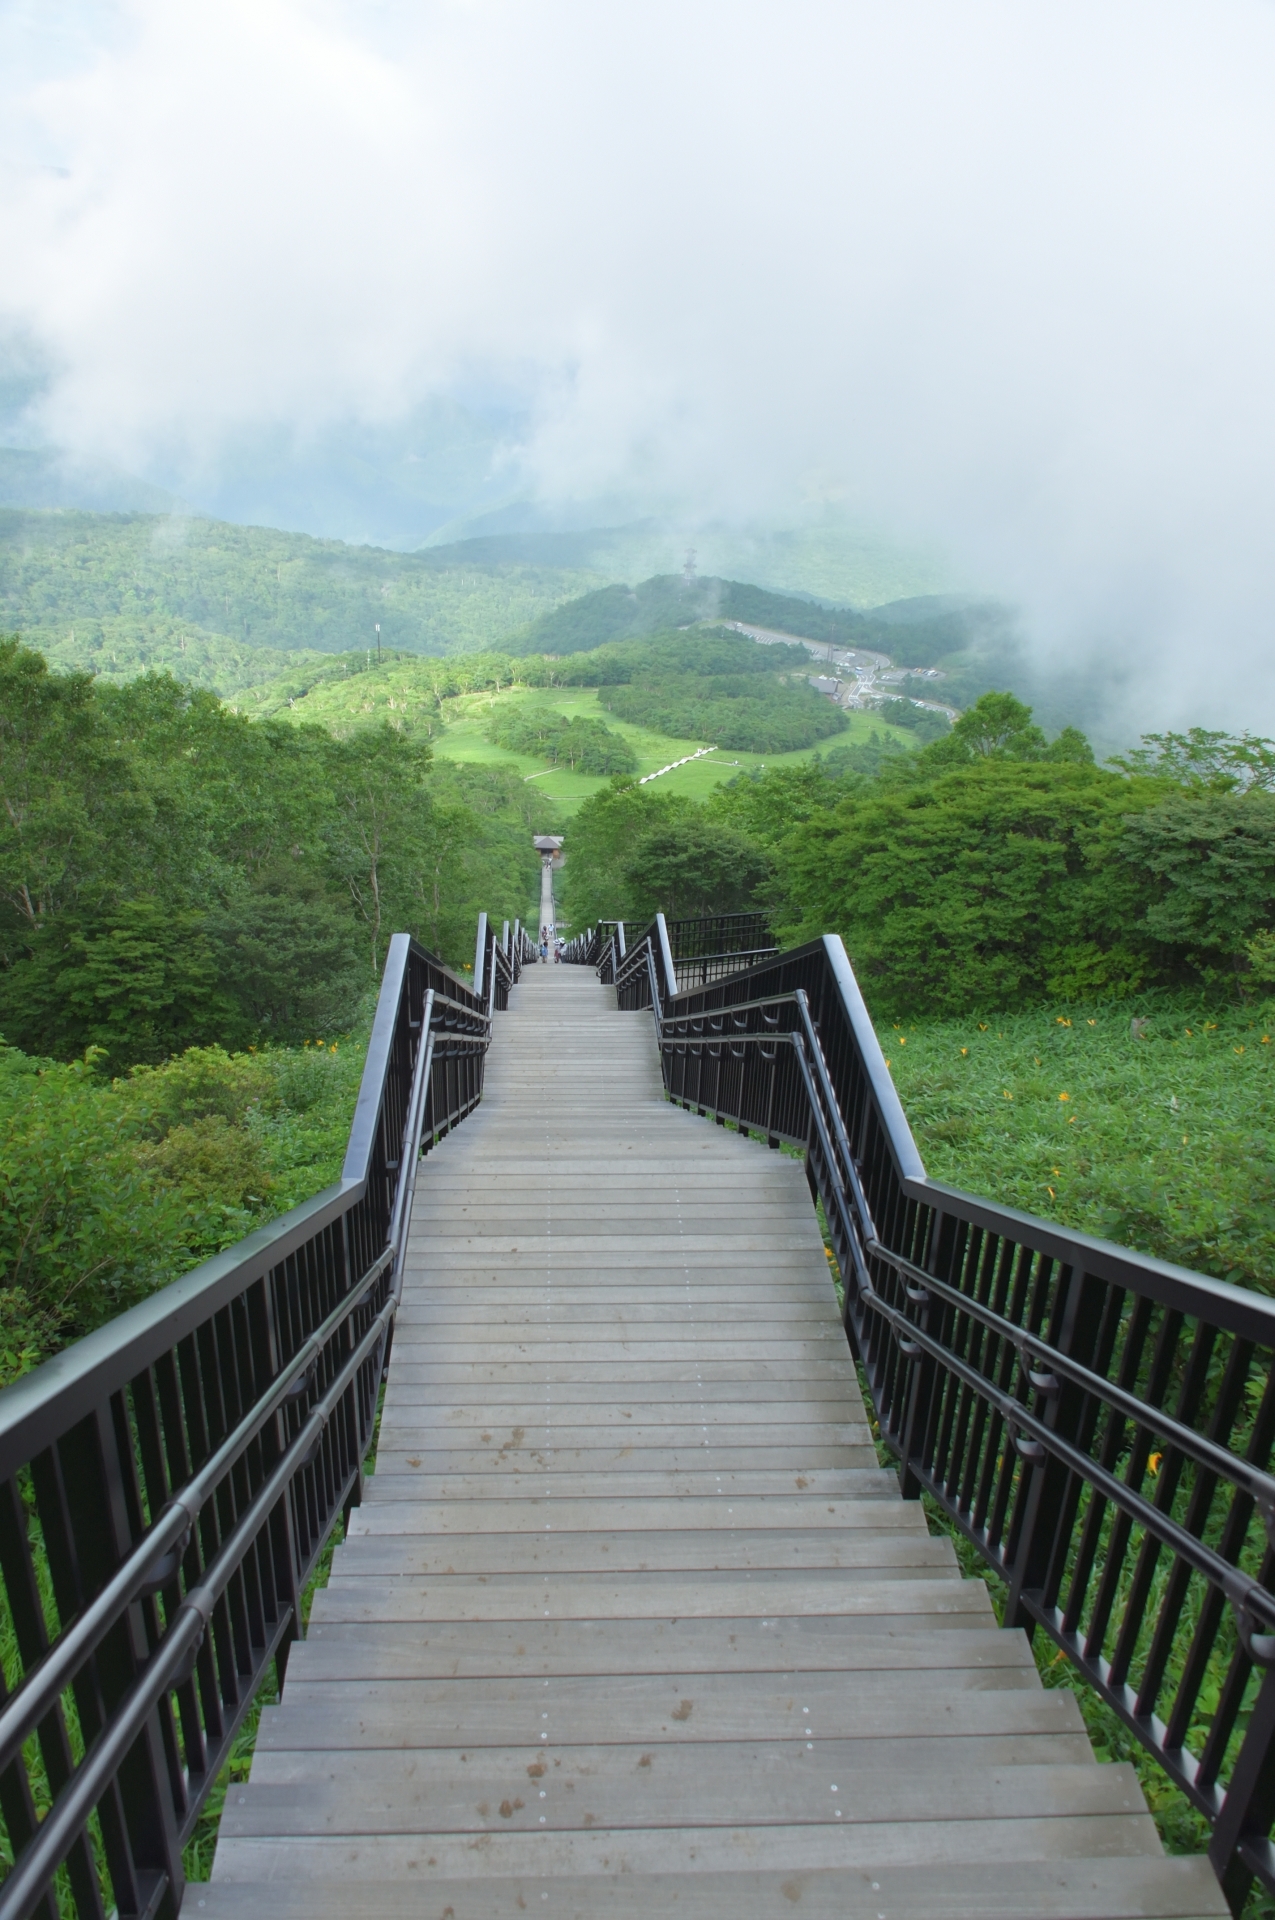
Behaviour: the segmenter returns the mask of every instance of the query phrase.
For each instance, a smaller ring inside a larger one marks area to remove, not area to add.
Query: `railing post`
[[[616,923],[616,935],[618,942],[619,957],[621,961],[626,957],[626,950],[625,923],[621,920]]]
[[[900,1489],[902,1497],[912,1499],[920,1498],[922,1484],[914,1468],[924,1465],[926,1439],[930,1426],[937,1363],[922,1349],[910,1362],[910,1376],[900,1449]],[[932,1220],[928,1270],[938,1279],[949,1280],[953,1251],[957,1237],[957,1222],[948,1215],[936,1211]],[[921,1331],[931,1333],[935,1302],[932,1294],[917,1302]]]
[[[86,1596],[101,1590],[135,1543],[134,1534],[141,1532],[136,1472],[122,1393],[90,1414],[59,1445],[56,1473],[69,1529],[70,1563],[59,1571],[57,1555],[50,1555],[62,1618],[71,1617]],[[132,1879],[140,1905],[173,1917],[180,1906],[185,1882],[171,1789],[180,1776],[170,1704],[166,1696],[154,1705],[145,1727],[116,1775],[109,1812],[123,1817],[113,1836],[103,1821],[108,1854],[122,1846],[128,1859],[110,1861]],[[135,1600],[97,1647],[90,1669],[78,1678],[74,1689],[86,1744],[105,1725],[147,1662],[151,1651],[144,1610],[154,1610],[153,1600]],[[167,1893],[156,1903],[156,1879],[167,1879]],[[73,1602],[70,1589],[72,1581],[82,1589]]]
[[[488,941],[488,918],[485,911],[480,913],[478,918],[474,966],[474,993],[478,999],[482,1001],[485,972],[485,964]]]
[[[661,911],[656,914],[656,924],[658,935],[666,1000],[677,997],[678,988],[665,917]]]
[[[1030,1635],[1035,1623],[1023,1603],[1024,1595],[1043,1588],[1054,1556],[1055,1542],[1061,1529],[1070,1534],[1075,1502],[1067,1499],[1071,1470],[1051,1453],[1031,1466],[1029,1483],[1022,1498],[1022,1519],[1017,1528],[1003,1626],[1026,1628]],[[1061,1352],[1085,1365],[1092,1364],[1099,1335],[1106,1289],[1102,1283],[1072,1268],[1057,1346]],[[1065,1439],[1076,1442],[1084,1419],[1086,1396],[1080,1388],[1064,1380],[1050,1393],[1043,1417],[1045,1425]]]
[[[1239,1849],[1247,1842],[1264,1849],[1275,1815],[1275,1669],[1267,1669],[1253,1707],[1209,1847],[1209,1858],[1233,1914],[1240,1915],[1255,1875],[1240,1857]]]

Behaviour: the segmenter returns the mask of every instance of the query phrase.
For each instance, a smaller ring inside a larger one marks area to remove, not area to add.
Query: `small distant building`
[[[562,853],[563,836],[542,835],[533,837],[533,845],[541,855],[542,859],[556,868],[562,867],[564,857]]]

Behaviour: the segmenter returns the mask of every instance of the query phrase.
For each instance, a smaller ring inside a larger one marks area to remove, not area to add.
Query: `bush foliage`
[[[94,1054],[67,1064],[37,1058],[0,1044],[0,1385],[26,1371],[69,1339],[89,1331],[273,1216],[318,1191],[339,1174],[362,1065],[363,1045],[345,1038],[259,1053],[229,1053],[217,1046],[190,1049],[158,1067],[140,1066],[110,1081]]]

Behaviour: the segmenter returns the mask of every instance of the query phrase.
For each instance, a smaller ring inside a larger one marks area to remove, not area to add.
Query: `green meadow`
[[[1065,1225],[1267,1293],[1275,1270],[1275,1003],[1238,1000],[1215,990],[1141,995],[1114,1003],[1058,1004],[961,1020],[923,1019],[878,1023],[879,1038],[930,1176]]]
[[[240,694],[235,705],[248,714],[276,714],[297,724],[319,724],[341,737],[384,722],[428,738],[438,759],[515,769],[565,816],[572,815],[585,799],[610,783],[606,777],[585,775],[497,746],[486,736],[496,712],[523,704],[601,723],[630,742],[638,761],[637,778],[691,755],[709,743],[697,738],[676,738],[621,721],[601,706],[595,689],[579,687],[548,688],[519,686],[436,697],[427,663],[400,657],[344,677],[328,677],[292,696],[280,697],[279,682]],[[661,776],[660,789],[700,801],[736,775],[770,767],[796,766],[809,760],[820,747],[769,755],[721,749]],[[885,726],[878,716],[851,712],[848,730],[821,747],[866,739],[874,732],[911,749],[916,740],[906,731]]]

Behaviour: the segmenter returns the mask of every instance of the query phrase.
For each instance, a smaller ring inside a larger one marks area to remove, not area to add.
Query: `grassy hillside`
[[[298,724],[317,723],[342,738],[387,721],[405,732],[430,738],[438,761],[514,770],[561,814],[568,814],[609,781],[552,765],[547,758],[512,752],[489,739],[495,716],[525,709],[546,707],[566,718],[602,723],[631,744],[639,778],[695,753],[707,743],[702,738],[677,737],[622,721],[601,706],[596,687],[546,686],[543,677],[553,663],[488,655],[442,662],[399,656],[378,666],[355,656],[304,667],[241,695],[238,710],[258,716],[277,715]],[[783,754],[718,751],[661,777],[659,788],[699,799],[742,771],[807,761],[812,749]],[[910,748],[916,744],[906,732],[885,727],[872,715],[848,714],[848,729],[836,736],[836,744],[867,739],[874,731]],[[533,674],[538,684],[509,684],[519,674]]]
[[[214,521],[152,515],[0,510],[0,630],[18,632],[58,667],[87,667],[111,679],[127,679],[148,668],[165,667],[187,680],[227,694],[275,675],[294,652],[329,654],[376,647],[375,625],[380,622],[382,647],[441,655],[498,645],[560,602],[600,583],[597,575],[579,567],[555,567],[444,548],[408,555]]]

